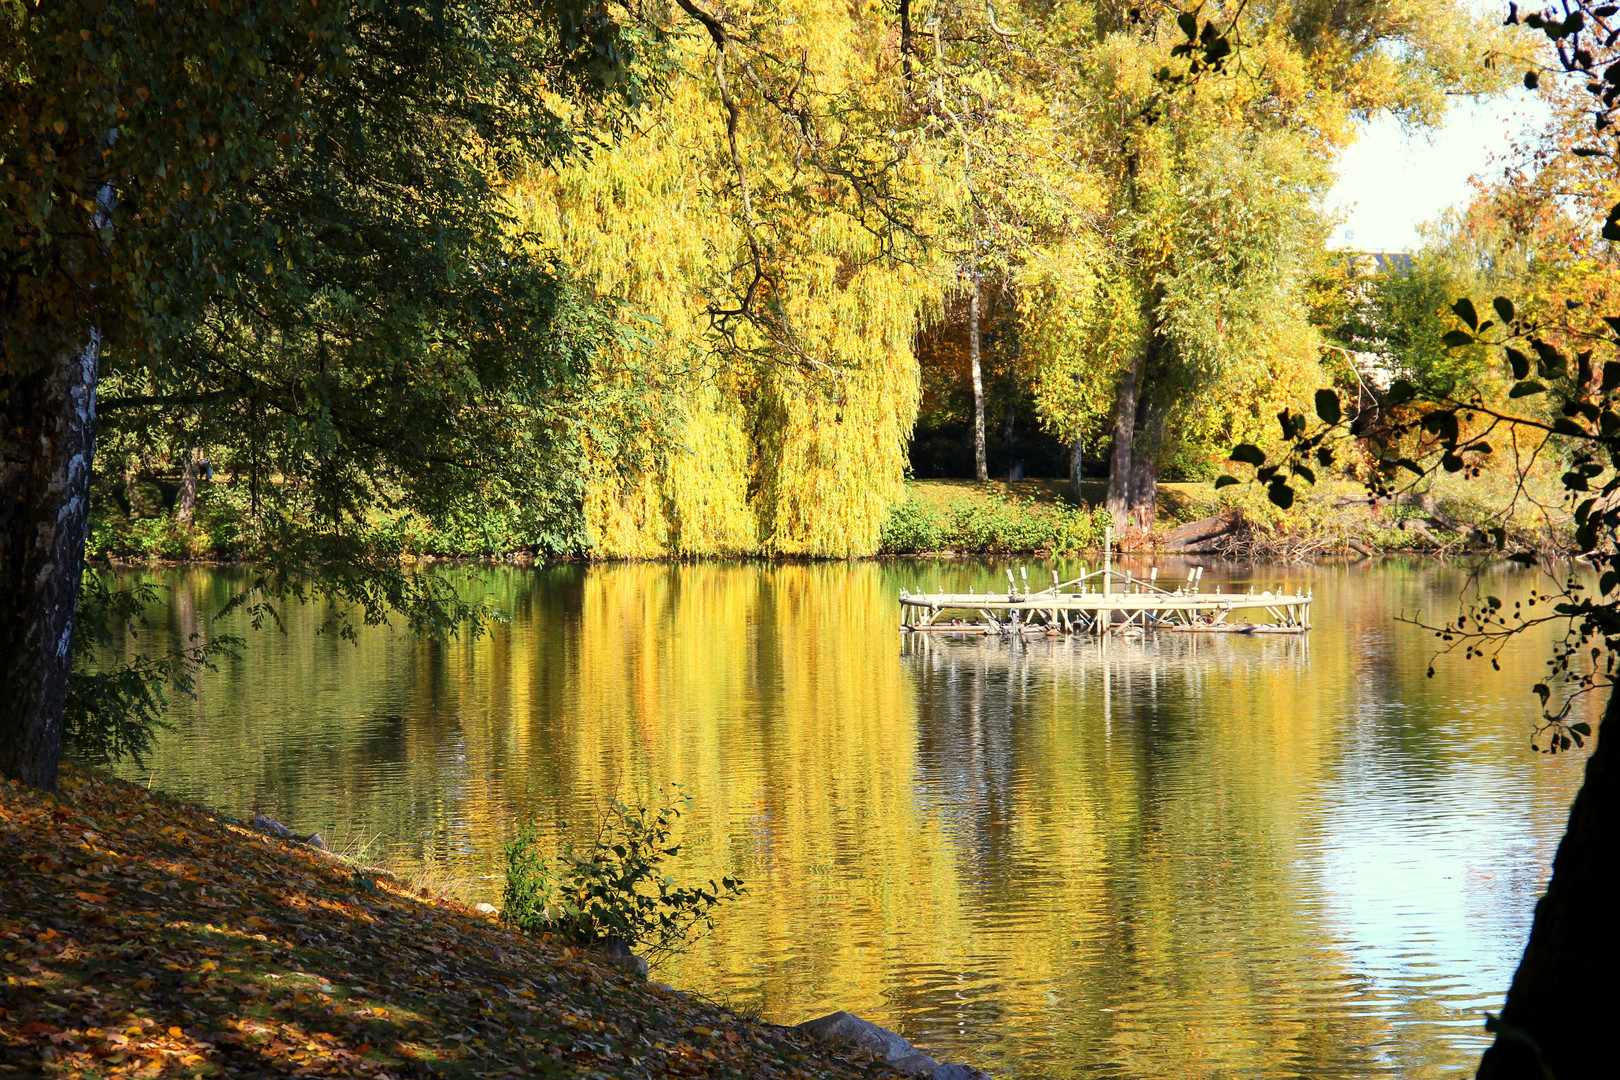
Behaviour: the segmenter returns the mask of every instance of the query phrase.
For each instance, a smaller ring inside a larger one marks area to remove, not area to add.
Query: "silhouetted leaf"
[[[1265,463],[1265,454],[1255,445],[1244,443],[1235,447],[1230,456],[1229,460],[1250,464],[1258,467]]]
[[[1320,389],[1315,392],[1315,405],[1318,416],[1327,424],[1332,425],[1339,423],[1342,417],[1340,400],[1336,392],[1330,389]]]

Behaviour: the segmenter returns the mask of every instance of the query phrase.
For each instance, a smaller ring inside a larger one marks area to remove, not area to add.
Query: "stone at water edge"
[[[310,834],[309,837],[303,840],[304,844],[319,851],[330,852],[330,848],[318,832]]]
[[[796,1031],[818,1038],[839,1041],[870,1051],[895,1068],[916,1075],[937,1077],[942,1066],[934,1059],[897,1034],[845,1011],[841,1011],[796,1025]],[[968,1072],[952,1074],[947,1080],[976,1080],[980,1074],[975,1069]],[[947,1066],[960,1071],[966,1066]]]
[[[938,1067],[931,1076],[931,1080],[992,1080],[988,1075],[980,1070],[965,1065],[954,1063],[946,1063]]]
[[[481,915],[489,917],[495,917],[499,915],[499,910],[493,905],[486,902],[482,902],[474,906],[474,911]]]
[[[286,839],[294,838],[292,831],[280,823],[264,815],[258,815],[251,820],[250,825],[254,829]]]

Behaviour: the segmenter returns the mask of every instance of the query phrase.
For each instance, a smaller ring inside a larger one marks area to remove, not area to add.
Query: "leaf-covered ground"
[[[389,876],[368,874],[341,859],[259,834],[202,810],[94,773],[67,768],[57,797],[0,780],[0,1076],[479,1076],[840,1078],[897,1076],[878,1063],[835,1055],[828,1046],[640,981],[583,954],[529,938],[452,901],[416,895]]]

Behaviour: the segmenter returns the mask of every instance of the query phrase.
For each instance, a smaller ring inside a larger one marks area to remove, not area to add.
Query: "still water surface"
[[[317,633],[317,612],[299,611],[207,678],[145,769],[125,773],[239,815],[262,812],[407,870],[440,869],[467,900],[499,899],[500,846],[518,820],[536,816],[553,838],[589,830],[604,798],[652,799],[672,780],[693,797],[682,861],[691,876],[742,875],[751,895],[724,913],[717,933],[655,976],[789,1024],[842,1007],[899,1030],[938,1057],[975,1063],[1000,1077],[1454,1077],[1469,1072],[1483,1046],[1482,1011],[1500,1006],[1582,764],[1530,754],[1531,682],[1544,666],[1547,636],[1513,643],[1496,674],[1484,663],[1445,660],[1425,679],[1434,639],[1395,617],[1452,614],[1465,574],[1437,566],[1210,568],[1206,581],[1315,590],[1314,629],[1307,638],[1158,635],[1139,641],[901,638],[896,589],[996,587],[1000,563],[915,563],[626,565],[480,570],[470,575],[511,617],[484,640],[437,645],[378,628],[353,645]],[[154,574],[173,590],[152,631],[158,637],[233,630],[208,618],[242,580],[225,570]],[[1485,586],[1511,602],[1528,592],[1530,576],[1504,571]],[[1161,560],[1161,576],[1185,573],[1185,563]]]

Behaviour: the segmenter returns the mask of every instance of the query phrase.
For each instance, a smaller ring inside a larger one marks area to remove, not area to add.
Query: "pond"
[[[433,644],[381,627],[350,643],[317,632],[317,612],[298,610],[204,680],[146,766],[124,774],[239,816],[262,813],[475,900],[499,900],[502,843],[520,820],[536,819],[551,842],[590,832],[607,798],[654,802],[672,781],[692,797],[678,875],[746,878],[748,899],[723,911],[716,932],[653,976],[783,1024],[844,1008],[899,1031],[936,1056],[975,1063],[998,1077],[1443,1077],[1470,1071],[1486,1041],[1481,1015],[1500,1006],[1580,774],[1580,755],[1536,756],[1528,748],[1548,633],[1512,642],[1500,665],[1443,658],[1425,678],[1436,639],[1397,618],[1452,615],[1468,574],[1454,567],[1392,563],[1275,568],[1210,565],[1205,583],[1315,591],[1314,628],[1307,637],[1162,634],[1139,640],[1009,640],[898,634],[897,590],[994,588],[1005,563],[898,561],[845,564],[586,564],[464,571],[510,618],[482,640]],[[244,579],[227,569],[147,574],[171,588],[150,632],[158,640],[233,629],[208,618]],[[1484,587],[1511,602],[1529,592],[1532,574],[1502,569]],[[1161,579],[1186,573],[1186,563],[1162,559]]]

